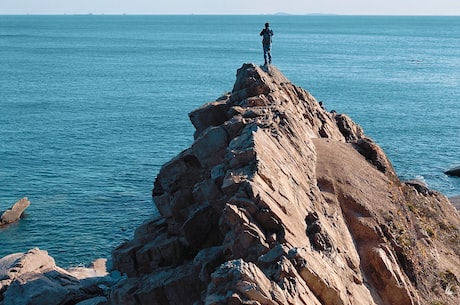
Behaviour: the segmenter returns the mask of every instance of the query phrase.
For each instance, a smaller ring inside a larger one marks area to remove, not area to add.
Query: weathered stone
[[[227,113],[229,106],[224,98],[217,101],[206,104],[190,113],[189,117],[196,130],[194,138],[197,139],[202,132],[206,129],[211,126],[218,126],[224,124],[225,121],[227,121]]]
[[[431,191],[426,183],[423,181],[415,179],[412,180],[404,181],[404,183],[415,188],[418,192],[423,194],[426,195],[430,193]]]
[[[409,305],[414,304],[418,300],[414,299],[412,292],[413,288],[407,282],[407,277],[402,272],[392,251],[385,245],[381,245],[371,248],[368,252],[368,259],[365,263],[372,270],[378,270],[378,273],[369,273],[371,276],[378,293],[387,304],[405,304]]]
[[[30,202],[26,196],[18,201],[9,209],[4,212],[3,213],[0,218],[0,226],[6,225],[14,222],[20,219],[24,211],[30,204]]]
[[[112,282],[108,276],[105,265],[106,259],[95,260],[91,266],[74,268],[68,271],[56,266],[53,258],[49,256],[47,252],[34,247],[26,253],[21,253],[10,255],[0,259],[0,304],[5,305],[22,305],[35,304],[33,305],[73,304],[88,299],[96,297],[103,297],[107,300],[109,289],[102,290],[101,286],[109,287]]]
[[[250,302],[253,304],[268,304],[272,305],[279,304],[279,305],[286,304],[286,300],[283,293],[276,293],[272,290],[276,289],[277,285],[271,282],[259,268],[254,264],[245,262],[241,259],[227,262],[219,267],[212,275],[212,280],[206,293],[205,302],[206,305],[222,304],[248,304],[245,302]],[[277,296],[274,301],[273,296]]]
[[[106,264],[108,259],[104,258],[100,258],[95,260],[87,267],[73,267],[68,269],[67,271],[73,276],[78,279],[84,279],[98,277],[104,277],[108,275]]]
[[[374,142],[368,138],[361,138],[353,142],[357,151],[361,153],[365,158],[379,170],[384,173],[389,174],[395,176],[393,167],[392,166],[382,149]]]
[[[193,304],[201,298],[201,293],[207,288],[199,279],[199,266],[195,266],[190,262],[185,262],[184,264],[173,267],[161,268],[162,272],[144,275],[140,281],[138,278],[126,278],[119,282],[113,287],[110,300],[110,304],[117,305],[136,305],[143,304],[154,305],[177,304]],[[144,289],[137,289],[142,286]]]
[[[337,123],[337,126],[347,141],[353,141],[358,140],[364,137],[364,133],[361,127],[352,121],[351,118],[344,114],[340,114],[334,113],[334,117]]]
[[[227,134],[225,128],[219,126],[215,127],[211,127],[203,132],[200,137],[196,140],[192,146],[192,150],[196,157],[199,161],[202,166],[210,168],[222,162],[223,157],[228,143]]]
[[[221,243],[222,237],[219,232],[218,223],[219,217],[215,210],[214,210],[212,206],[204,206],[204,207],[197,209],[184,224],[183,227],[184,237],[191,249],[192,248],[200,249],[210,247]]]
[[[164,166],[156,178],[153,195],[162,219],[145,222],[137,231],[133,239],[113,251],[113,262],[116,269],[126,273],[128,277],[113,287],[110,301],[114,304],[173,304],[180,305],[261,304],[362,305],[431,304],[438,301],[446,305],[460,304],[460,248],[460,216],[445,196],[413,182],[401,183],[382,149],[364,134],[363,130],[346,115],[328,112],[306,91],[292,84],[273,66],[263,68],[245,63],[237,72],[237,77],[232,93],[193,112],[190,117],[197,131],[193,145]]]

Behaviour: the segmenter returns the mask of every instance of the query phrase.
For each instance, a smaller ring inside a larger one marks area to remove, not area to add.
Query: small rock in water
[[[452,176],[459,176],[460,178],[460,166],[457,166],[457,167],[450,169],[446,171],[445,170],[445,174]]]
[[[26,196],[18,201],[9,209],[3,212],[3,213],[0,218],[0,226],[6,225],[14,222],[20,219],[20,218],[24,211],[30,204],[30,202]]]

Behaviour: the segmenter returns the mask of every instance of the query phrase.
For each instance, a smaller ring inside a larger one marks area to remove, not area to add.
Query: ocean
[[[118,16],[86,15],[44,16],[25,15],[21,16],[0,16],[0,211],[9,208],[18,198],[27,197],[32,201],[23,220],[0,230],[0,257],[35,247],[48,250],[60,266],[67,267],[87,263],[99,257],[109,257],[113,247],[132,237],[136,227],[156,212],[151,196],[153,182],[161,166],[193,143],[193,130],[187,113],[203,104],[214,100],[232,89],[237,69],[245,62],[263,63],[260,32],[265,22],[269,22],[274,32],[272,52],[274,65],[295,84],[309,91],[330,110],[347,114],[364,128],[365,133],[377,142],[388,155],[401,179],[421,179],[431,187],[449,196],[460,195],[460,178],[448,177],[442,172],[460,164],[460,17],[310,16],[263,15],[257,16]]]

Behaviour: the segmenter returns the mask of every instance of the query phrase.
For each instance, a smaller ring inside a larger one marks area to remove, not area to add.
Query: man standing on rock
[[[270,28],[270,27],[269,23],[265,23],[265,28],[260,32],[260,36],[262,36],[262,42],[264,54],[264,65],[267,65],[267,60],[270,65],[271,63],[271,47],[273,32]]]

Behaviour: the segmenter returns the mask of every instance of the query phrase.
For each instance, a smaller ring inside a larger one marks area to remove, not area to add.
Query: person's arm
[[[265,29],[264,29],[260,32],[260,36],[263,36]]]

